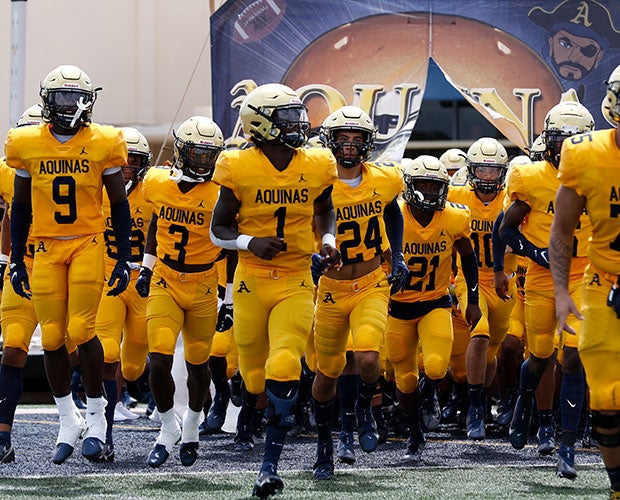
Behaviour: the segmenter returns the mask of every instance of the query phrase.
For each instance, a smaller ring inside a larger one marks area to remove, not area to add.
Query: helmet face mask
[[[479,139],[472,144],[468,150],[467,157],[468,181],[473,186],[474,190],[482,194],[496,194],[504,188],[507,169],[507,164],[508,158],[505,148],[496,139],[487,137]]]
[[[369,159],[371,153],[374,149],[374,144],[376,133],[375,127],[369,116],[362,109],[355,106],[343,106],[328,116],[323,123],[320,134],[322,142],[331,150],[339,165],[345,168],[352,168]]]
[[[92,109],[96,100],[96,92],[101,89],[94,89],[91,80],[80,68],[73,66],[59,66],[47,75],[41,85],[40,94],[43,105],[42,115],[44,120],[63,128],[71,130],[88,125],[91,120]]]
[[[194,116],[184,122],[174,133],[174,167],[181,172],[177,179],[189,182],[205,182],[210,180],[214,172],[216,161],[220,153],[224,148],[224,142],[223,135],[219,127],[210,118],[199,116]]]
[[[240,116],[244,132],[252,138],[257,144],[281,144],[294,149],[303,146],[307,138],[306,134],[310,127],[306,108],[302,103],[295,91],[283,84],[266,84],[256,88],[245,97],[240,109]]]
[[[122,130],[126,142],[128,153],[128,164],[122,167],[122,172],[124,177],[126,190],[128,194],[144,176],[150,164],[152,156],[151,150],[148,142],[144,135],[136,129],[131,127],[123,127]]]
[[[439,211],[444,209],[447,200],[450,178],[446,168],[437,158],[431,156],[423,155],[413,160],[405,169],[403,176],[405,187],[403,194],[404,200],[410,205],[425,211]]]

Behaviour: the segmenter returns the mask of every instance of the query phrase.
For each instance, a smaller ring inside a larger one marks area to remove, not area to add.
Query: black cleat
[[[181,463],[185,466],[189,466],[193,465],[196,461],[198,457],[198,452],[199,442],[190,442],[188,443],[181,443],[179,453]]]
[[[358,428],[358,439],[360,447],[364,452],[369,453],[375,451],[378,445],[379,438],[374,418],[372,413],[372,409],[370,407],[366,409],[356,408]]]
[[[284,487],[282,479],[278,476],[274,464],[268,464],[267,466],[263,466],[255,483],[252,495],[260,498],[264,498],[281,493]]]
[[[467,430],[467,435],[469,439],[476,440],[483,440],[485,436],[484,410],[482,407],[478,407],[470,406],[469,410],[467,414],[466,424]]]
[[[82,454],[86,459],[90,461],[97,462],[99,456],[103,453],[104,449],[104,443],[97,438],[94,437],[84,438],[82,445]]]
[[[558,452],[558,458],[556,464],[556,473],[557,477],[573,480],[577,477],[577,473],[574,467],[574,447],[565,445],[560,445]]]
[[[169,453],[166,448],[164,444],[156,444],[150,453],[147,460],[148,465],[154,468],[158,467],[165,463],[169,456]]]
[[[100,454],[94,458],[89,460],[93,462],[105,463],[109,463],[114,462],[115,454],[113,445],[109,443],[105,443],[102,448],[102,450]]]
[[[530,424],[532,413],[533,399],[531,395],[527,396],[519,395],[515,407],[513,418],[510,425],[509,432],[509,440],[514,449],[521,450],[527,443]]]
[[[340,461],[347,464],[351,465],[355,463],[356,458],[353,446],[353,433],[348,431],[341,431],[339,437],[337,448],[337,456]]]
[[[234,438],[233,447],[234,451],[239,452],[248,452],[254,450],[254,442],[253,438],[251,434],[237,432]]]
[[[537,435],[539,442],[537,449],[538,454],[542,456],[549,456],[553,454],[555,450],[555,431],[553,426],[546,426],[544,427],[540,427],[537,433]]]
[[[66,443],[57,444],[55,452],[53,456],[52,461],[54,464],[59,465],[63,464],[73,453],[74,447]]]
[[[421,435],[412,436],[409,438],[406,452],[402,459],[404,462],[411,463],[419,463],[421,460],[421,456],[426,444],[425,438],[423,434],[419,434]]]
[[[333,479],[334,475],[333,447],[331,440],[328,442],[317,442],[317,460],[313,467],[313,475],[316,480],[329,480]]]
[[[0,464],[5,463],[11,463],[15,461],[15,452],[13,446],[9,443],[2,443],[0,446]]]

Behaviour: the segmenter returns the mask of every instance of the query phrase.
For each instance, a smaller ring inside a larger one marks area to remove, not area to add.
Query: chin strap
[[[182,181],[193,183],[201,183],[205,182],[205,178],[198,178],[198,179],[185,175],[184,172],[176,167],[170,167],[170,177],[174,182],[178,183]]]

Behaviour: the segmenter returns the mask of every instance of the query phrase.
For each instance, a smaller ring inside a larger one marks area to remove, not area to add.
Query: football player
[[[467,151],[467,185],[463,186],[451,185],[447,200],[468,206],[471,211],[471,238],[478,261],[480,297],[480,307],[482,311],[482,319],[470,332],[471,339],[466,352],[466,366],[470,404],[467,417],[467,434],[470,439],[481,440],[485,438],[485,411],[486,399],[484,388],[489,387],[495,377],[496,365],[496,354],[504,339],[510,322],[510,315],[515,299],[515,285],[512,279],[510,285],[510,298],[505,301],[496,296],[493,283],[494,267],[491,238],[494,222],[501,210],[505,191],[504,183],[507,169],[507,154],[505,149],[495,138],[483,137],[474,142]],[[457,275],[455,282],[456,293],[461,310],[467,307],[469,291],[462,275]],[[516,268],[516,262],[512,262],[511,269]]]
[[[530,165],[516,165],[509,174],[507,195],[511,201],[500,227],[500,238],[517,254],[529,257],[526,282],[525,317],[527,344],[530,354],[521,367],[519,394],[509,430],[510,442],[515,449],[522,449],[527,442],[533,403],[533,395],[544,372],[554,360],[555,318],[553,313],[555,302],[549,265],[548,244],[550,231],[554,216],[554,203],[559,184],[557,173],[562,145],[567,137],[593,130],[594,123],[590,112],[578,102],[568,101],[557,104],[546,115],[542,134],[545,145],[544,160]],[[562,438],[556,466],[558,476],[573,479],[577,476],[574,466],[574,450],[585,390],[584,374],[577,350],[579,335],[563,333],[559,340],[558,357],[562,359],[562,385],[560,395],[560,407],[562,426]],[[588,241],[591,234],[591,225],[585,212],[580,219],[580,226],[575,236],[569,284],[571,296],[578,305],[581,301],[581,279],[588,261],[587,255]],[[574,316],[570,321],[571,327],[579,330]],[[550,421],[541,423],[541,427],[551,425]],[[541,428],[539,436],[545,432]]]
[[[244,403],[244,408],[254,406],[257,396],[265,389],[268,396],[267,421],[263,462],[253,493],[261,498],[282,491],[283,483],[276,470],[287,433],[295,424],[294,408],[297,400],[302,356],[312,327],[314,307],[314,289],[310,269],[311,257],[314,247],[313,219],[322,242],[320,251],[331,268],[340,264],[340,255],[335,242],[335,219],[331,196],[332,186],[337,179],[335,158],[326,148],[303,148],[309,126],[306,110],[295,91],[282,84],[264,84],[247,94],[240,108],[240,119],[245,133],[255,143],[253,148],[223,152],[218,161],[214,179],[221,187],[211,226],[211,237],[216,244],[228,249],[239,251],[239,261],[235,274],[233,296],[235,315],[234,335],[239,355],[239,367],[249,396]],[[252,411],[245,411],[247,428],[251,427]]]
[[[0,290],[2,290],[2,309],[1,314],[3,343],[0,370],[0,463],[7,463],[15,461],[15,451],[11,443],[11,433],[17,404],[23,389],[23,369],[26,363],[31,339],[38,322],[32,301],[25,301],[15,293],[11,286],[4,287],[0,281]],[[6,210],[2,222],[2,255],[0,255],[0,279],[4,279],[4,273],[9,262],[10,244],[10,210]],[[2,158],[0,162],[0,196],[6,200],[11,200],[13,196],[15,170],[8,167]],[[16,126],[39,125],[42,121],[41,108],[40,104],[35,104],[26,110],[21,116]],[[34,248],[34,240],[29,237],[24,262],[31,273]],[[75,353],[76,347],[69,342],[68,350]]]
[[[379,353],[386,321],[390,285],[381,264],[381,256],[389,247],[391,251],[393,292],[401,291],[407,278],[407,269],[402,256],[403,217],[396,199],[403,189],[402,173],[396,165],[375,164],[368,161],[374,147],[375,127],[367,113],[355,106],[344,106],[330,114],[323,122],[321,135],[326,146],[336,158],[339,181],[334,184],[332,196],[336,216],[337,244],[340,251],[343,267],[329,271],[322,275],[322,256],[314,255],[313,274],[319,276],[314,329],[314,341],[317,359],[317,368],[312,390],[317,431],[317,458],[314,468],[314,478],[327,481],[333,477],[334,469],[331,430],[332,412],[338,378],[347,364],[347,344],[351,333],[353,357],[359,374],[359,383],[352,393],[357,395],[355,406],[359,446],[366,452],[372,452],[377,448],[379,437],[371,406],[380,376]],[[340,432],[337,454],[343,462],[352,464],[355,460],[352,429],[345,429]]]
[[[210,117],[194,116],[183,122],[175,132],[173,164],[171,168],[150,168],[144,179],[142,189],[144,198],[152,207],[146,242],[144,258],[136,286],[139,296],[148,297],[146,309],[149,362],[149,383],[161,421],[161,430],[146,462],[152,467],[159,467],[167,460],[174,445],[181,439],[179,454],[181,463],[186,466],[194,465],[198,455],[199,435],[203,406],[210,381],[208,364],[217,318],[218,296],[218,278],[215,263],[222,250],[211,242],[208,232],[213,207],[218,195],[218,186],[211,181],[214,172],[216,159],[224,148],[224,137],[219,127]],[[176,343],[182,330],[185,362],[187,369],[188,407],[184,412],[181,432],[174,410],[174,383],[171,371]]]
[[[136,381],[145,370],[148,347],[146,328],[146,300],[138,295],[134,287],[130,287],[126,292],[119,296],[108,295],[109,287],[104,286],[95,324],[95,330],[102,344],[104,353],[104,371],[103,380],[107,401],[106,411],[107,429],[104,449],[100,457],[100,461],[114,461],[114,451],[112,432],[114,415],[120,389],[117,385],[116,374],[120,364],[124,380]],[[149,165],[152,156],[150,147],[144,135],[134,128],[124,127],[122,130],[127,144],[128,154],[128,164],[122,168],[132,219],[131,246],[131,278],[137,279],[144,252],[144,244],[151,211],[150,206],[143,198],[141,184]],[[106,247],[106,277],[112,273],[118,252],[111,221],[110,205],[104,201],[104,213],[106,224],[104,235]]]
[[[117,261],[110,276],[110,294],[117,295],[124,291],[129,281],[131,220],[121,167],[127,164],[127,147],[120,129],[91,122],[91,115],[98,91],[87,74],[76,66],[64,65],[53,69],[41,82],[43,125],[10,129],[5,144],[7,164],[16,170],[11,218],[11,283],[16,293],[29,301],[32,297],[41,328],[47,378],[60,412],[60,428],[53,463],[62,463],[73,451],[75,443],[83,431],[83,423],[77,415],[70,388],[70,360],[65,344],[67,336],[78,346],[80,367],[87,395],[86,430],[81,452],[89,461],[97,460],[103,449],[106,431],[105,409],[106,401],[103,395],[103,351],[95,330],[95,319],[104,281],[104,223],[102,201],[104,185],[111,205],[111,221],[118,247]],[[29,274],[24,260],[30,225],[35,246],[31,294]]]
[[[404,174],[405,188],[402,206],[404,218],[404,253],[409,271],[404,293],[391,295],[385,335],[387,357],[393,367],[396,380],[398,399],[409,428],[409,438],[404,460],[410,462],[418,462],[425,445],[425,439],[420,426],[420,397],[418,388],[418,346],[423,354],[425,375],[432,386],[436,387],[447,373],[453,341],[451,298],[448,290],[452,273],[452,254],[455,249],[461,256],[462,270],[468,290],[468,301],[464,316],[470,328],[475,326],[482,314],[478,305],[478,266],[470,238],[470,213],[466,206],[446,202],[448,194],[449,176],[444,165],[435,157],[424,155],[417,158]]]
[[[571,318],[583,319],[578,348],[587,379],[592,413],[592,434],[598,444],[611,485],[610,498],[620,498],[620,402],[615,396],[620,379],[620,341],[617,334],[620,329],[620,226],[618,196],[618,182],[620,170],[620,65],[613,70],[606,84],[607,88],[602,107],[604,116],[615,128],[572,137],[564,141],[558,172],[560,184],[555,200],[555,215],[551,229],[549,246],[555,296],[555,303],[558,331],[574,335],[575,331]],[[592,236],[588,253],[590,261],[582,280],[582,295],[581,307],[571,294],[574,234],[586,208],[592,224]]]
[[[466,153],[460,149],[456,148],[452,148],[445,151],[439,158],[441,162],[446,168],[449,175],[451,177],[460,169],[466,166]]]

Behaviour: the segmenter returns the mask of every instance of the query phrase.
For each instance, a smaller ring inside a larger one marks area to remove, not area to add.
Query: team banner
[[[433,60],[451,85],[504,135],[522,149],[527,148],[541,131],[546,112],[560,101],[562,93],[572,89],[595,118],[597,129],[609,126],[600,113],[600,105],[604,95],[604,81],[620,62],[620,2],[612,0],[397,0],[230,0],[211,16],[214,119],[228,136],[241,134],[237,113],[242,100],[255,86],[273,82],[283,83],[297,90],[308,108],[312,127],[319,127],[330,112],[345,104],[358,105],[370,114],[378,129],[374,159],[399,161],[414,128],[426,90],[429,61]]]

